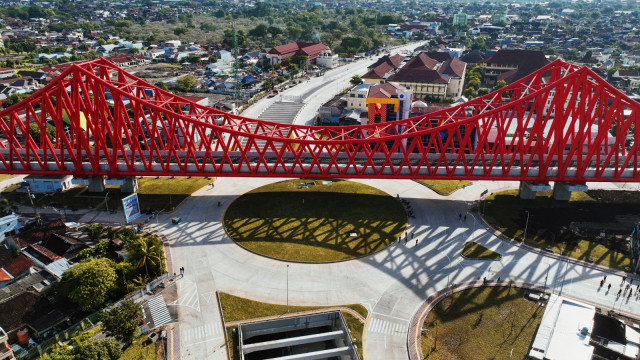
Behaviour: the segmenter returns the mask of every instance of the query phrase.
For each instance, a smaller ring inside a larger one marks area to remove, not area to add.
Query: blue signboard
[[[126,223],[128,223],[138,218],[141,214],[138,200],[137,193],[134,193],[122,199],[123,207],[124,214]]]

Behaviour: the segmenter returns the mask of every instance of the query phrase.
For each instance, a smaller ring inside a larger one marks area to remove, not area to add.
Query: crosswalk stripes
[[[191,328],[183,329],[181,331],[182,343],[186,344],[194,342],[198,342],[202,340],[212,340],[220,337],[221,331],[220,327],[213,324],[209,324]]]
[[[163,297],[164,296],[157,296],[150,299],[147,303],[150,310],[153,323],[155,328],[171,322],[172,320]]]
[[[394,322],[380,319],[374,317],[370,322],[368,330],[370,332],[379,333],[388,335],[401,336],[405,336],[407,329],[407,325],[403,323]]]

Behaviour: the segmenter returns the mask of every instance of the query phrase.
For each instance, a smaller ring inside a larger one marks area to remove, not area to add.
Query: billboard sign
[[[128,223],[136,219],[141,215],[139,203],[137,193],[134,193],[122,199],[124,215],[125,217],[125,222]]]

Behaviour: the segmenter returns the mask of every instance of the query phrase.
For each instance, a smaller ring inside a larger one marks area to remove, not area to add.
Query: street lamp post
[[[523,244],[526,240],[526,237],[528,225],[529,218],[530,214],[529,211],[524,211],[527,213],[527,217],[524,231],[523,240]]]
[[[288,279],[289,275],[289,264],[287,264],[286,275],[286,289],[287,307],[287,313],[289,313],[289,291],[288,293],[289,285]]]
[[[477,222],[473,214],[469,212],[466,213],[469,214],[473,219],[474,223],[474,227],[472,235],[476,233],[475,232],[477,228]],[[471,238],[473,238],[472,236]]]
[[[108,196],[110,192],[108,190],[107,193],[105,195],[105,203],[106,211],[109,212],[108,203]]]

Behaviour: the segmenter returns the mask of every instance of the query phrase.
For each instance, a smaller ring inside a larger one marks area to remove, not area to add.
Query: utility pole
[[[235,25],[235,21],[232,21],[233,44],[233,50],[234,62],[233,67],[235,75],[234,76],[235,80],[234,91],[234,100],[238,100],[240,96],[240,86],[238,72],[239,72],[238,55],[237,41]]]
[[[28,196],[29,199],[32,207],[33,208],[36,219],[36,223],[39,225],[41,225],[41,218],[39,213],[35,205],[34,204],[33,199],[34,195],[31,194],[30,189],[30,185],[27,184],[26,188]]]

